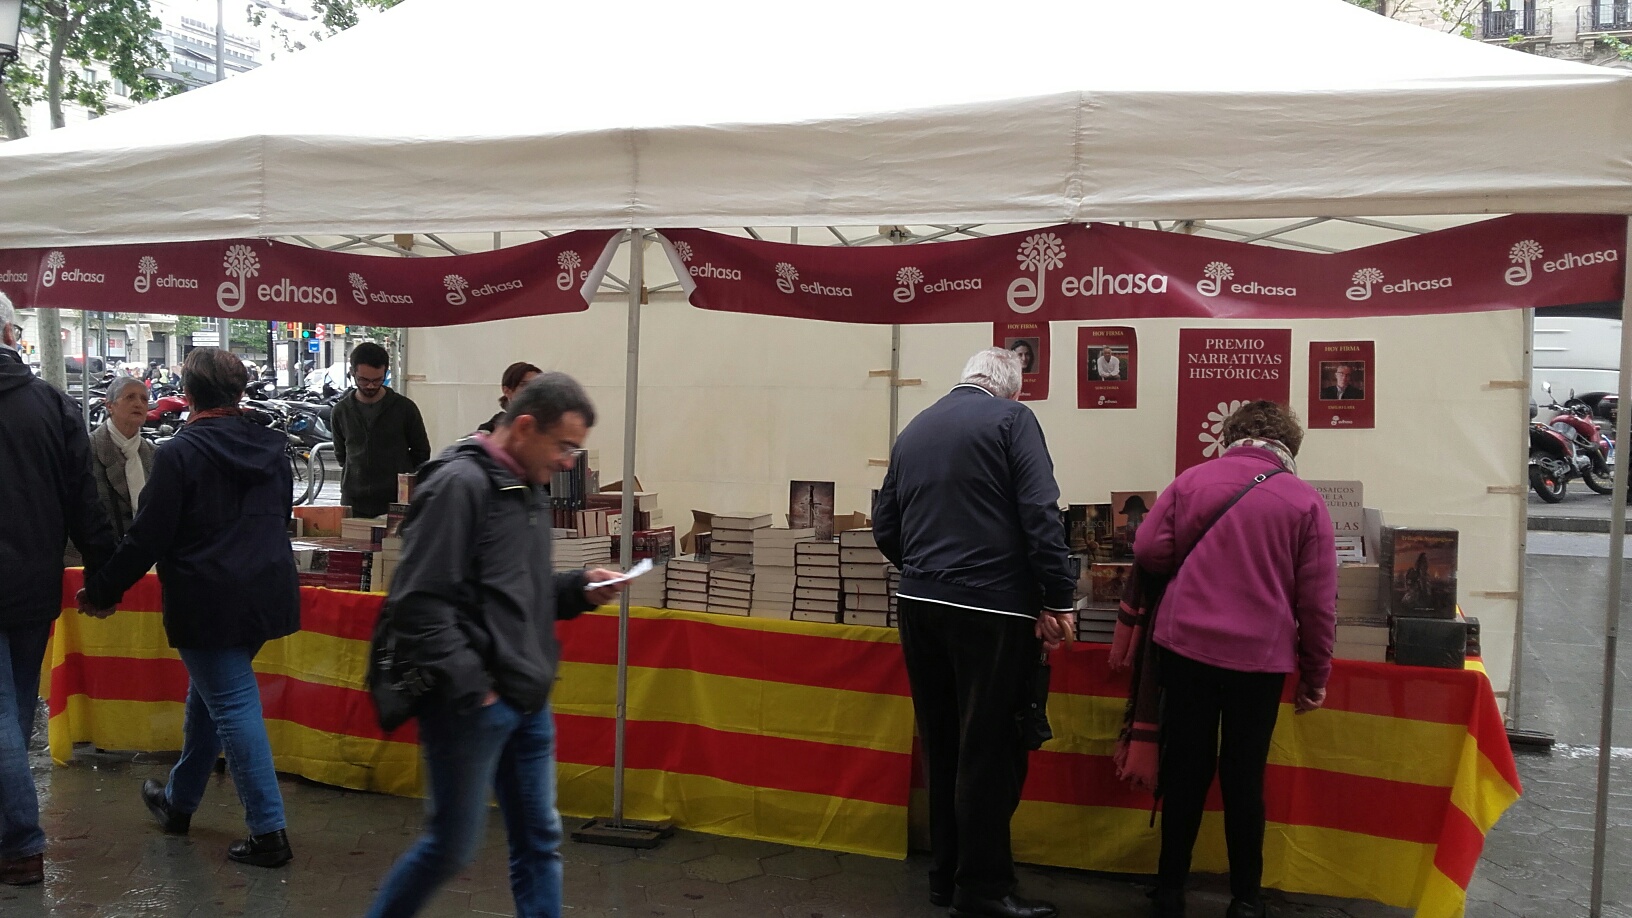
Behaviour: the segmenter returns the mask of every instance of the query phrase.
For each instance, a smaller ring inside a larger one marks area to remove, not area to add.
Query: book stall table
[[[914,771],[911,699],[894,629],[635,608],[631,616],[626,812],[631,819],[668,819],[688,829],[883,856],[904,856]],[[1336,660],[1325,710],[1295,717],[1287,697],[1276,731],[1267,783],[1266,884],[1280,889],[1373,900],[1417,909],[1424,918],[1458,915],[1486,833],[1519,794],[1519,783],[1494,695],[1480,667],[1452,671]],[[382,596],[302,588],[302,632],[268,644],[256,661],[277,769],[347,788],[415,796],[420,778],[413,723],[382,737],[362,681],[370,632]],[[1124,681],[1107,673],[1105,645],[1080,644],[1056,656],[1050,714],[1056,738],[1035,755],[1014,832],[1014,852],[1021,861],[1117,872],[1153,872],[1159,839],[1149,826],[1151,799],[1115,781],[1111,752],[1122,714]],[[63,765],[80,741],[111,749],[159,751],[179,749],[187,673],[163,637],[157,579],[150,575],[130,591],[119,613],[104,621],[67,613],[57,622],[46,664],[51,757]],[[560,626],[564,660],[555,696],[562,812],[582,816],[603,814],[610,800],[617,616],[599,611]],[[1217,800],[1211,804],[1195,859],[1199,870],[1225,869]],[[65,609],[80,585],[78,570],[65,575]]]

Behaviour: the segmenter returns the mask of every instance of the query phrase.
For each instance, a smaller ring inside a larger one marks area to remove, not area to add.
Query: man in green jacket
[[[421,415],[415,403],[384,385],[390,358],[384,348],[374,343],[358,344],[349,357],[355,389],[334,406],[331,421],[336,458],[343,468],[341,483],[342,501],[358,517],[373,517],[385,514],[396,498],[398,474],[415,471],[430,458],[430,445]]]

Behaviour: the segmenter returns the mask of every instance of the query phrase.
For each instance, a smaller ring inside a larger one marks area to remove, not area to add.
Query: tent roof
[[[971,14],[925,0],[834,0],[815,5],[736,0],[564,4],[522,0],[412,0],[304,53],[222,83],[96,121],[0,146],[0,247],[117,243],[331,232],[443,232],[611,227],[938,223],[1055,223],[1069,220],[1523,212],[1632,212],[1632,74],[1542,58],[1397,23],[1337,0],[1162,0],[1015,0]]]

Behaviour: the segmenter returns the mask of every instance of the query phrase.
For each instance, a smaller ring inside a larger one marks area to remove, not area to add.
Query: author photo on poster
[[[1089,349],[1089,379],[1095,381],[1115,381],[1129,379],[1128,348],[1106,346]]]
[[[1321,400],[1361,400],[1367,397],[1365,389],[1365,363],[1348,361],[1346,362],[1321,362],[1321,371],[1322,385],[1319,396]]]
[[[1037,358],[1039,338],[1034,337],[1006,338],[1004,347],[1019,354],[1022,361],[1022,374],[1032,374],[1037,372],[1038,363]]]

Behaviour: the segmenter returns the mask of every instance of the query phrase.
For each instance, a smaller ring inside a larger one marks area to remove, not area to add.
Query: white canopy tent
[[[294,57],[216,85],[77,127],[0,146],[0,248],[324,233],[389,233],[676,226],[1052,223],[1086,220],[1529,212],[1632,212],[1632,74],[1524,55],[1395,22],[1335,0],[1256,0],[1251,6],[1172,0],[1155,7],[1121,0],[1020,0],[971,18],[930,2],[783,4],[720,0],[706,4],[568,4],[518,0],[411,0],[390,13]],[[392,83],[404,85],[331,104],[338,91]]]
[[[1259,0],[1250,6],[1172,0],[1159,6],[1101,0],[1020,0],[969,18],[924,1],[887,4],[842,0],[817,7],[718,0],[705,4],[546,4],[531,0],[410,0],[394,11],[295,57],[201,90],[77,127],[0,146],[0,249],[326,234],[447,233],[662,227],[904,225],[1536,212],[1632,212],[1632,75],[1513,52],[1391,21],[1337,0]],[[632,483],[642,261],[636,245],[630,273],[624,481]],[[1618,474],[1612,558],[1619,558],[1624,474]],[[405,90],[355,91],[407,73],[419,77]],[[1611,664],[1620,564],[1610,564]],[[1169,55],[1176,30],[1197,37]]]

